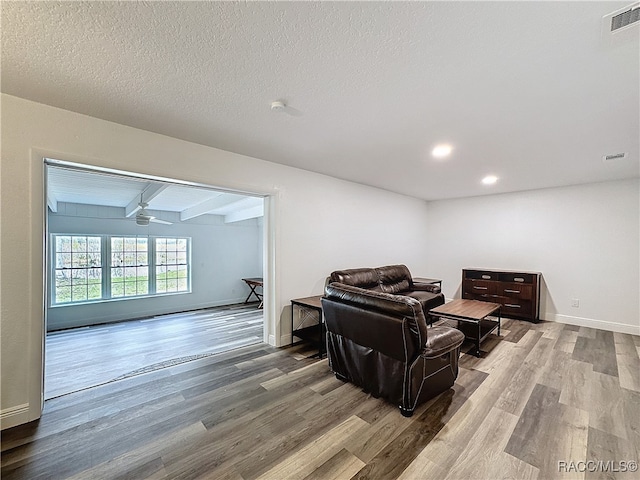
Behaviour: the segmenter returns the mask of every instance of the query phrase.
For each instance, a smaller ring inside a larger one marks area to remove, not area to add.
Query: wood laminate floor
[[[638,473],[619,472],[623,461],[638,461],[640,446],[640,337],[548,322],[537,324],[505,320],[501,339],[491,335],[482,345],[482,358],[462,354],[459,376],[453,388],[419,407],[412,418],[402,417],[398,408],[364,393],[360,388],[334,379],[325,360],[308,359],[302,345],[280,350],[259,344],[126,379],[48,401],[41,421],[2,432],[2,479],[194,479],[399,479],[403,480],[444,479],[550,479],[639,478]],[[613,462],[609,464],[579,464],[588,461]],[[586,465],[596,466],[595,471],[586,471]]]
[[[155,316],[143,319],[72,329],[49,333],[46,338],[45,373],[45,399],[49,399],[133,375],[204,356],[258,343],[263,341],[263,310],[257,309],[257,302],[217,307],[188,312]]]

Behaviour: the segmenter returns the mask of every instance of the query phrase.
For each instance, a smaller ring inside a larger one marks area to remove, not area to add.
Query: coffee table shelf
[[[501,308],[501,304],[473,300],[461,299],[457,299],[450,302],[430,310],[430,314],[446,321],[457,321],[456,327],[465,334],[465,338],[474,342],[476,346],[475,356],[480,357],[480,343],[490,334],[497,329],[497,335],[500,336],[501,320],[500,312]],[[490,317],[494,316],[495,320]]]

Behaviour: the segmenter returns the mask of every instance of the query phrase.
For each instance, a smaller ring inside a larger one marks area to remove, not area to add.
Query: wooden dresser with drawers
[[[538,322],[540,313],[540,292],[541,272],[511,271],[484,269],[462,269],[462,298],[498,303],[502,304],[501,315],[504,316]]]

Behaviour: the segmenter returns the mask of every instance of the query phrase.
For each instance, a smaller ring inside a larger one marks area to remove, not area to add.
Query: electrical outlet
[[[575,298],[574,297],[571,301],[571,306],[577,308],[579,308],[579,299]]]

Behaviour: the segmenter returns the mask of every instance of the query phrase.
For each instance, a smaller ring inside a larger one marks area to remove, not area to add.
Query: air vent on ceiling
[[[633,40],[637,42],[638,38],[637,33],[637,28],[640,24],[640,2],[636,2],[632,4],[612,12],[604,16],[601,31],[601,38],[606,43],[611,43],[615,37],[617,42],[620,41]]]
[[[615,160],[624,159],[625,158],[627,154],[625,153],[616,153],[618,154],[614,154],[606,155],[602,157],[603,161],[611,161]]]
[[[611,30],[612,32],[619,29],[640,21],[640,6],[636,6],[624,12],[616,15],[611,18]]]

